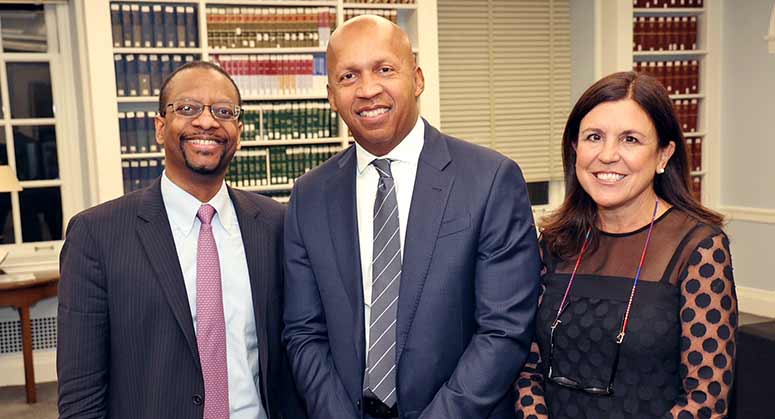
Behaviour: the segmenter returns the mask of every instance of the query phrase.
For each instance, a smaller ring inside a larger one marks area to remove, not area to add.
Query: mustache
[[[184,133],[179,136],[181,142],[185,141],[194,140],[210,140],[215,141],[220,143],[224,143],[228,141],[228,139],[220,135],[215,134],[210,132],[197,132],[195,133]]]

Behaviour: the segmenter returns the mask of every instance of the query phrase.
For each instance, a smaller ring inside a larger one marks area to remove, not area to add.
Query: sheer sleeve
[[[544,399],[543,384],[543,377],[540,364],[541,362],[540,350],[534,338],[531,346],[531,350],[527,360],[514,385],[517,400],[515,406],[517,419],[548,419],[548,410]],[[545,288],[542,283],[540,290],[539,305],[540,305]],[[542,261],[545,261],[544,256],[544,251],[543,246],[540,246]],[[548,268],[544,265],[541,272],[542,278]]]
[[[689,258],[686,268],[679,277],[681,293],[681,306],[680,315],[682,327],[680,372],[683,390],[671,411],[664,417],[680,419],[700,418],[719,419],[727,417],[728,401],[732,381],[735,352],[735,334],[737,326],[737,305],[728,240],[724,233],[717,233],[700,242]]]

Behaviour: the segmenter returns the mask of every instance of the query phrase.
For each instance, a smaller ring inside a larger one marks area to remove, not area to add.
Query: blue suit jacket
[[[539,263],[536,234],[524,179],[517,165],[499,153],[441,134],[426,122],[424,145],[419,160],[406,233],[397,321],[397,398],[401,418],[492,419],[514,418],[514,394],[509,390],[529,351],[537,302]],[[364,307],[356,213],[356,148],[350,147],[298,180],[294,188],[285,227],[286,276],[285,330],[283,334],[296,383],[303,398],[310,418],[360,419],[365,357]]]

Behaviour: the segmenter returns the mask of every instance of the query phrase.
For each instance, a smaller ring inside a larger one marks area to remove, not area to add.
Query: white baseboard
[[[24,385],[25,381],[24,370],[23,357],[22,353],[12,353],[14,354],[0,355],[0,387],[5,386],[9,386]],[[57,381],[56,368],[56,350],[53,349],[33,351],[33,363],[35,379],[37,383]]]
[[[748,287],[737,286],[736,289],[738,300],[739,311],[765,317],[775,318],[775,291],[766,290]]]
[[[723,214],[727,216],[729,220],[734,220],[754,222],[768,224],[775,224],[775,209],[771,209],[747,207],[723,206],[719,209]]]

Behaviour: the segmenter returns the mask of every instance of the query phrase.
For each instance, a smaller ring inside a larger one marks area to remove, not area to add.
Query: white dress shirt
[[[398,209],[402,260],[403,260],[404,242],[409,213],[420,153],[424,144],[424,121],[418,117],[416,124],[407,136],[392,150],[386,155],[379,157],[375,156],[356,143],[357,168],[358,172],[356,178],[356,197],[362,279],[364,295],[365,334],[366,348],[369,348],[369,336],[372,290],[373,222],[374,203],[376,198],[379,176],[374,166],[370,164],[374,159],[381,158],[391,159],[391,170],[394,180]]]
[[[211,223],[219,258],[222,282],[222,294],[225,320],[230,414],[230,419],[267,419],[259,391],[259,366],[258,343],[247,261],[235,209],[224,183],[219,191],[208,203],[217,210]],[[179,187],[168,178],[165,171],[161,180],[161,192],[171,228],[184,280],[195,331],[197,319],[196,312],[197,290],[196,284],[197,250],[201,222],[196,216],[202,202]]]

